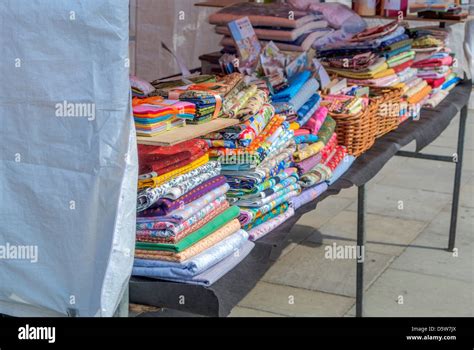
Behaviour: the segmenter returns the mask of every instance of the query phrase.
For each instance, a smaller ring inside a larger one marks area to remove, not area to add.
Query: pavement
[[[364,316],[401,317],[474,316],[474,137],[474,110],[470,110],[467,123],[457,235],[455,252],[447,252],[447,248],[454,177],[454,164],[425,160],[394,157],[366,187],[367,205],[366,232],[367,238],[365,266],[365,293]],[[293,241],[256,286],[231,312],[231,317],[264,317],[321,316],[350,317],[355,315],[355,260],[347,253],[332,259],[326,253],[336,246],[340,249],[356,245],[356,187],[327,198],[319,204],[316,210],[303,216],[293,228]],[[459,118],[455,118],[439,138],[422,151],[426,153],[453,155],[456,151]],[[404,150],[414,150],[414,145],[408,145]]]

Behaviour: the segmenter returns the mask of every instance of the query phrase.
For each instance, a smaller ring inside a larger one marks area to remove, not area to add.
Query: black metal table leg
[[[457,160],[456,164],[453,195],[450,226],[449,236],[448,251],[453,251],[455,247],[455,243],[457,222],[459,201],[460,190],[462,170],[463,157],[464,149],[464,142],[466,122],[468,109],[465,105],[460,112],[460,116],[458,136],[457,153]]]
[[[356,282],[356,317],[363,317],[363,308],[364,286],[364,272],[365,250],[365,216],[366,212],[365,193],[365,185],[358,186],[358,198],[357,221],[357,248],[360,249],[361,255],[357,261]]]

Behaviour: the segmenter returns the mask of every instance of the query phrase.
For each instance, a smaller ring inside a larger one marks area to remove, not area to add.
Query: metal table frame
[[[467,104],[460,110],[460,118],[458,134],[457,151],[457,156],[445,156],[406,151],[398,151],[396,155],[404,157],[455,163],[455,170],[454,183],[448,246],[447,251],[452,252],[455,248],[456,231],[457,223],[460,190],[464,148],[465,130],[468,111]],[[365,184],[358,187],[357,212],[357,246],[361,248],[363,259],[357,260],[356,267],[356,317],[363,317],[364,295],[364,268],[365,254],[366,234],[365,230],[366,204],[366,199]]]

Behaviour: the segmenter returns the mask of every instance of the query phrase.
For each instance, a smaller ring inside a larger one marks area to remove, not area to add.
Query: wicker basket
[[[377,120],[376,115],[378,108],[378,104],[376,100],[371,100],[367,108],[360,112],[354,115],[333,113],[331,111],[329,114],[336,122],[336,131],[339,144],[346,146],[348,153],[354,156],[359,156],[371,147],[374,143],[377,130]]]
[[[375,116],[377,125],[375,137],[378,138],[397,128],[400,123],[400,117],[399,113],[400,109],[400,105],[402,98],[402,91],[400,88],[386,87],[376,87],[370,86],[370,99],[378,104],[378,109]]]

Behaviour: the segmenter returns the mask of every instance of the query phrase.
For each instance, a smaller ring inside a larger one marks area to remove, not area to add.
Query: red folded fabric
[[[298,130],[294,130],[294,134],[295,138],[297,136],[309,135],[310,133],[310,131],[306,129],[296,129]]]
[[[432,88],[436,88],[442,85],[445,81],[445,77],[441,77],[443,78],[438,78],[436,79],[432,78],[424,79]]]
[[[172,146],[160,146],[138,145],[139,171],[141,173],[153,171],[162,173],[163,174],[170,171],[192,162],[192,159],[197,159],[208,151],[208,145],[204,140],[194,139]]]
[[[414,60],[410,60],[406,62],[396,66],[392,67],[392,69],[396,72],[394,73],[398,73],[412,66],[414,62]]]
[[[453,63],[453,59],[450,55],[446,57],[440,58],[435,58],[422,60],[415,63],[413,65],[414,68],[421,68],[432,67],[447,66],[451,65]]]

